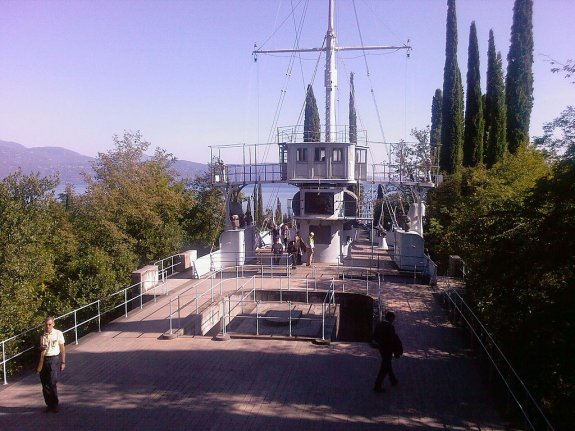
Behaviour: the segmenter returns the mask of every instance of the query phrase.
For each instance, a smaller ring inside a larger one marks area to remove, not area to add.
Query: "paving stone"
[[[366,343],[334,342],[328,346],[316,346],[309,342],[265,339],[234,339],[221,343],[204,336],[183,336],[170,340],[160,340],[160,335],[168,329],[169,301],[179,293],[196,291],[197,280],[176,279],[168,281],[169,296],[158,295],[155,302],[151,302],[102,328],[102,332],[91,334],[81,339],[79,345],[68,345],[67,367],[59,385],[62,409],[58,414],[42,414],[43,402],[38,376],[30,375],[0,389],[0,430],[135,430],[383,430],[443,429],[460,430],[505,430],[509,428],[494,408],[474,359],[467,356],[459,330],[450,325],[429,288],[421,285],[387,282],[381,288],[385,306],[397,312],[396,328],[404,342],[405,356],[393,362],[400,384],[381,394],[373,393],[372,387],[379,364],[379,354]],[[305,278],[314,268],[298,267],[298,283],[305,289]],[[318,267],[316,271],[329,282],[334,276],[334,269]],[[258,287],[270,288],[279,286],[278,278],[258,281]],[[362,291],[364,284],[346,281],[346,291]],[[236,280],[227,280],[222,294],[236,289]],[[210,287],[204,281],[201,288]]]

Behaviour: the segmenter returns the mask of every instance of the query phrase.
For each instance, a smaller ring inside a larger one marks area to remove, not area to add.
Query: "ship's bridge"
[[[337,127],[331,142],[320,141],[304,142],[305,135],[301,126],[278,128],[277,139],[278,154],[276,162],[267,162],[275,151],[269,150],[277,144],[239,144],[211,146],[211,177],[213,185],[223,187],[259,183],[289,183],[300,187],[313,186],[347,186],[353,184],[390,184],[401,186],[433,187],[442,181],[438,165],[431,162],[436,158],[431,154],[424,157],[410,157],[409,154],[416,154],[418,144],[413,142],[379,143],[384,146],[383,151],[389,158],[380,162],[367,164],[368,147],[366,131],[358,131],[356,142],[349,142],[349,128],[345,126]],[[243,163],[229,163],[230,160],[241,160]]]
[[[278,131],[278,138],[280,153],[280,160],[285,166],[285,179],[291,183],[301,185],[310,183],[317,184],[322,182],[332,184],[353,184],[367,179],[367,141],[365,132],[360,134],[362,138],[359,142],[349,142],[349,129],[345,126],[340,126],[331,136],[335,139],[331,142],[305,142],[305,134],[301,128],[294,127],[290,128],[283,128]]]
[[[357,142],[349,142],[349,128],[345,126],[336,127],[331,136],[335,139],[330,142],[321,141],[307,142],[302,126],[279,128],[277,138],[279,152],[278,163],[268,163],[257,161],[266,158],[271,144],[257,145],[244,144],[212,147],[212,180],[215,185],[238,185],[259,182],[268,183],[285,182],[302,186],[309,184],[331,184],[342,185],[355,184],[359,181],[366,181],[368,176],[367,150],[368,151],[366,134],[363,130],[357,133]],[[238,157],[237,147],[241,147],[242,164],[225,164],[228,154],[233,154],[234,146]]]

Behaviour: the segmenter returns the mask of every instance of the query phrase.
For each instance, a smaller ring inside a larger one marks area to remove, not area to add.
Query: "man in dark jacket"
[[[284,250],[283,245],[281,244],[279,236],[278,237],[274,239],[274,243],[271,248],[274,257],[274,261],[273,261],[276,266],[280,264],[280,260]]]
[[[391,311],[385,313],[385,319],[377,324],[374,331],[374,340],[377,344],[381,357],[381,364],[374,386],[374,392],[384,392],[382,385],[385,377],[389,374],[390,382],[392,386],[396,386],[398,381],[393,371],[391,362],[394,355],[397,359],[404,352],[399,338],[396,334],[393,324],[396,315]]]
[[[288,247],[288,251],[292,256],[292,269],[296,269],[296,265],[301,265],[302,261],[302,254],[306,252],[306,247],[301,238],[297,233],[295,239]]]

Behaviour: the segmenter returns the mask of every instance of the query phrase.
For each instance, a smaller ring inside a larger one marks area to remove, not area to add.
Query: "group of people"
[[[272,231],[273,244],[271,249],[274,256],[274,265],[279,265],[281,258],[285,251],[289,254],[291,261],[292,269],[294,269],[303,262],[303,257],[307,252],[307,257],[306,266],[312,266],[315,247],[315,236],[313,232],[310,232],[307,240],[307,244],[303,241],[298,231],[293,240],[290,240],[290,231],[288,225],[284,224],[280,233],[280,229],[274,225]]]

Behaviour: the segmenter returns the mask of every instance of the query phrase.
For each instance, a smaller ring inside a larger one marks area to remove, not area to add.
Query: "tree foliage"
[[[160,149],[156,149],[152,157],[146,157],[145,152],[150,146],[149,142],[144,141],[140,133],[125,132],[122,137],[114,136],[115,148],[107,153],[100,153],[93,167],[95,174],[93,178],[88,178],[88,193],[77,215],[83,218],[85,224],[91,225],[90,233],[95,234],[88,242],[99,246],[109,252],[117,253],[123,263],[131,267],[134,263],[142,265],[154,260],[177,252],[181,246],[184,232],[179,222],[185,206],[191,203],[184,199],[184,181],[176,181],[172,166],[174,160],[173,156]]]
[[[461,166],[463,154],[463,133],[464,129],[463,106],[463,92],[461,76],[457,59],[457,25],[455,0],[447,0],[448,7],[446,31],[446,57],[444,71],[442,116],[440,160],[440,169],[448,173],[454,173]]]
[[[544,124],[543,129],[544,135],[535,139],[535,145],[543,149],[554,159],[564,158],[569,159],[575,159],[575,107],[569,105],[559,116],[551,122]]]
[[[575,283],[575,159],[570,151],[558,151],[552,160],[530,146],[522,146],[513,154],[507,154],[490,169],[481,166],[463,169],[450,177],[429,195],[428,208],[429,227],[426,244],[445,269],[448,254],[459,254],[468,265],[467,292],[476,311],[521,377],[546,411],[556,429],[570,429],[574,419],[572,408],[575,398],[575,369],[572,359],[575,342],[575,296],[572,289]],[[572,109],[567,108],[558,119],[546,125],[546,139],[555,140],[550,146],[557,148],[572,149],[575,120]]]
[[[0,182],[0,301],[0,338],[4,339],[41,322],[46,314],[60,315],[128,286],[131,272],[139,266],[180,251],[191,242],[213,243],[222,226],[223,200],[220,192],[212,187],[210,173],[205,173],[189,187],[172,172],[173,157],[158,148],[152,157],[143,154],[150,146],[138,133],[125,132],[122,137],[114,136],[114,149],[100,154],[94,164],[94,175],[87,178],[88,188],[85,194],[77,196],[69,186],[57,199],[54,195],[57,178],[41,178],[37,175],[27,176],[18,171]]]
[[[552,58],[548,57],[549,62],[553,66],[550,70],[554,73],[562,73],[566,79],[571,79],[575,74],[575,62],[573,59],[569,59],[562,63]],[[575,80],[572,80],[571,83],[575,84]]]
[[[533,12],[533,0],[515,0],[513,12],[513,21],[511,31],[511,43],[507,59],[508,64],[506,80],[507,131],[509,152],[515,153],[520,145],[526,145],[529,141],[529,132],[530,118],[533,105],[533,75],[532,71],[534,43],[532,18]]]
[[[441,140],[442,116],[442,93],[441,89],[436,89],[435,93],[432,99],[431,118],[430,141],[431,146],[434,150],[440,146]]]
[[[479,50],[475,22],[472,22],[470,27],[468,55],[467,84],[464,139],[463,150],[463,166],[475,166],[483,161],[483,140],[484,122],[483,117],[482,94],[480,82],[480,73]]]
[[[485,108],[484,112],[485,124],[485,129],[484,162],[489,168],[502,159],[507,150],[506,129],[506,113],[504,81],[501,54],[496,52],[493,31],[491,29],[489,33],[488,54],[487,83],[487,91],[485,97]]]
[[[304,123],[304,142],[320,142],[321,129],[319,113],[316,101],[311,84],[308,84],[305,104]]]
[[[0,181],[0,339],[40,322],[36,315],[36,310],[40,309],[48,284],[56,279],[57,271],[55,263],[60,243],[59,239],[61,230],[58,204],[52,190],[57,183],[57,178],[41,178],[37,175],[24,175],[20,170]]]

